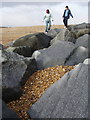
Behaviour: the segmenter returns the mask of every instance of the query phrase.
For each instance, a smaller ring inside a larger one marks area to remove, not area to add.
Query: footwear
[[[66,25],[65,27],[64,25],[64,29],[67,29]]]
[[[44,33],[47,34],[47,32]]]

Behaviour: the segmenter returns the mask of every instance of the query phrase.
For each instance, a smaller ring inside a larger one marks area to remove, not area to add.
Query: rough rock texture
[[[3,100],[2,103],[2,119],[15,119],[20,120],[20,119],[15,112],[8,108],[5,102]],[[1,100],[0,99],[0,101],[1,101]]]
[[[73,32],[70,31],[65,29],[62,29],[57,35],[54,39],[52,39],[50,43],[51,45],[56,42],[62,40],[66,41],[75,42],[75,34],[74,36]]]
[[[73,30],[82,29],[86,29],[84,28],[89,29],[90,29],[90,24],[88,23],[80,23],[82,24],[78,24],[73,26],[69,26],[68,29],[72,31]]]
[[[8,45],[8,46],[15,47],[17,47],[12,49],[10,47],[9,51],[12,50],[14,51],[12,52],[15,52],[26,57],[30,57],[34,51],[40,49],[47,48],[50,44],[51,37],[50,37],[43,33],[35,33],[37,34],[33,34],[27,35],[16,40],[15,40]]]
[[[59,80],[46,90],[46,91],[38,101],[34,104],[32,106],[29,110],[28,112],[31,118],[88,118],[88,66],[89,68],[90,71],[90,66],[84,65],[86,64],[80,64],[76,66],[74,70],[73,70],[68,73],[67,73]]]
[[[80,63],[84,63],[83,62],[87,57],[88,59],[88,49],[84,47],[81,46],[79,47],[74,50],[72,55],[68,57],[70,58],[67,59],[65,66],[66,64],[67,66],[70,65],[76,65]]]
[[[2,62],[2,75],[3,73],[2,80],[2,88],[3,96],[2,96],[5,101],[11,100],[16,98],[20,97],[22,92],[21,92],[20,88],[20,84],[21,80],[22,79],[25,72],[27,68],[27,66],[23,60],[23,57],[18,56],[18,55],[13,53],[9,53],[5,51],[3,51],[2,55],[2,59],[0,55],[0,57],[2,61],[1,60],[0,62]]]
[[[0,56],[0,63],[2,63],[2,75],[3,73],[2,80],[2,84],[3,100],[7,101],[6,102],[10,101],[14,99],[16,99],[20,97],[22,93],[21,89],[21,85],[24,84],[25,81],[27,77],[31,75],[34,71],[35,73],[35,63],[33,59],[30,60],[29,58],[29,61],[27,57],[27,59],[22,56],[21,56],[17,54],[16,53],[3,51],[2,55],[1,53]]]
[[[75,44],[78,46],[82,46],[86,48],[88,48],[90,46],[89,43],[90,45],[89,39],[90,41],[90,35],[86,34],[82,36],[77,39]]]
[[[85,24],[79,24],[74,26],[70,26],[69,25],[68,30],[64,29],[61,30],[54,39],[52,39],[50,43],[51,45],[59,40],[60,42],[60,40],[69,41],[74,43],[77,41],[75,40],[82,36],[86,34],[90,34],[90,24],[83,23]]]
[[[32,50],[34,49],[28,46],[21,46],[19,47],[10,47],[5,50],[9,52],[14,52],[20,54],[18,55],[23,55],[25,57],[31,57],[33,52],[35,52]]]
[[[33,47],[33,49],[36,49],[34,50],[44,48],[49,46],[49,43],[51,39],[50,37],[43,33],[35,33],[37,34],[33,34],[27,35],[18,39],[13,42],[12,46],[15,47],[22,46],[26,46]]]
[[[59,41],[55,44],[54,44],[48,48],[43,50],[35,51],[32,56],[36,59],[38,69],[42,69],[50,67],[57,65],[64,65],[67,59],[75,48],[75,45],[73,43],[65,41]]]
[[[52,29],[48,31],[47,35],[51,37],[52,38],[56,37],[56,35],[62,30],[60,29]]]
[[[27,66],[27,68],[21,82],[21,85],[24,85],[27,80],[32,74],[38,70],[36,60],[32,58],[25,58],[25,60],[24,60]]]
[[[89,34],[90,36],[90,29],[81,29],[73,31],[74,36],[75,34],[75,39],[76,39],[86,34]]]

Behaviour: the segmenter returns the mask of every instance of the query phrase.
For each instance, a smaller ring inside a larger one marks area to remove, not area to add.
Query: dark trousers
[[[65,18],[63,20],[64,25],[67,27],[68,25],[68,20],[69,19]]]

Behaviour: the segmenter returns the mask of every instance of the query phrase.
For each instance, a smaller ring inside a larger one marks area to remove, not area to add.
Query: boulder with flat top
[[[50,43],[50,41],[52,38],[43,33],[38,33],[34,34],[30,34],[22,37],[16,40],[15,40],[7,45],[10,47],[14,47],[13,48],[9,48],[9,52],[10,50],[17,53],[26,57],[30,57],[35,50],[41,49],[49,47]]]

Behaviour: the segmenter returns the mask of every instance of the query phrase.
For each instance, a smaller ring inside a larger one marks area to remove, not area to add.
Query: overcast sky
[[[51,12],[54,20],[54,24],[61,24],[59,25],[63,24],[62,20],[62,16],[66,5],[68,5],[71,10],[72,14],[73,14],[74,18],[72,18],[69,20],[69,24],[76,24],[84,22],[88,22],[88,2],[56,2],[58,3],[50,2],[45,3],[43,2],[44,3],[37,2],[39,3],[33,2],[35,3],[27,2],[4,2],[3,2],[1,7],[0,5],[0,26],[6,26],[10,27],[21,26],[27,26],[40,25],[44,25],[44,22],[43,24],[42,20],[44,16],[45,12],[46,9],[50,9]]]

